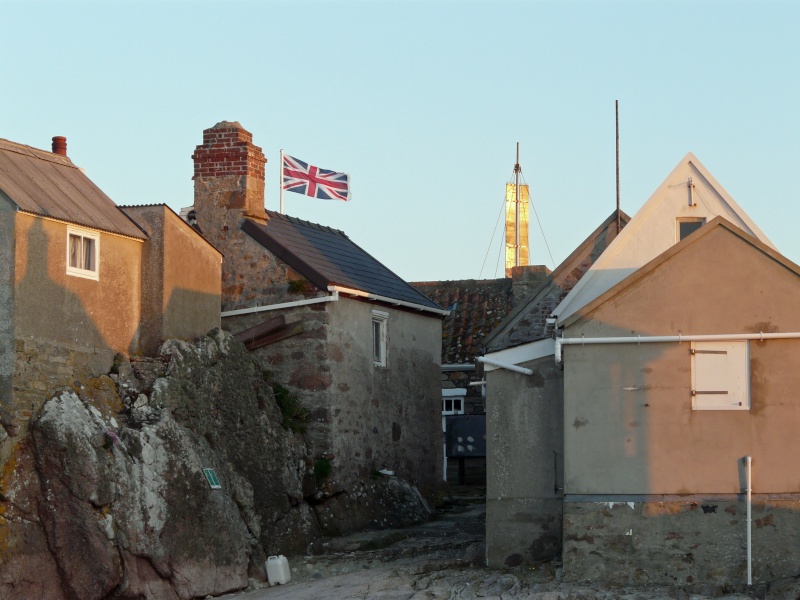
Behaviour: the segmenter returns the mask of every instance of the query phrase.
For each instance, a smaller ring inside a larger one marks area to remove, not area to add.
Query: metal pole
[[[618,100],[615,100],[616,128],[616,208],[617,230],[617,235],[621,230],[620,201],[620,166],[619,151],[620,147],[619,142],[619,121]]]
[[[520,266],[520,203],[519,175],[521,170],[519,157],[520,153],[519,142],[517,142],[516,161],[514,169],[515,173],[515,190],[516,198],[515,202],[516,206],[515,215],[515,266]]]
[[[751,512],[752,502],[752,483],[751,474],[752,456],[745,456],[747,488],[747,585],[752,587],[752,516]]]
[[[280,198],[280,208],[279,210],[280,214],[284,214],[284,192],[283,181],[284,155],[284,151],[282,148],[280,151],[279,178]]]

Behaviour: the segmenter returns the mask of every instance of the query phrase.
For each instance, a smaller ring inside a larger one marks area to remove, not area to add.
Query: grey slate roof
[[[267,210],[269,220],[265,225],[250,219],[244,221],[241,229],[323,291],[330,285],[336,285],[418,305],[435,310],[441,310],[440,306],[418,291],[353,242],[341,231]]]
[[[147,239],[143,233],[69,158],[6,140],[0,138],[0,189],[22,211],[139,239]]]

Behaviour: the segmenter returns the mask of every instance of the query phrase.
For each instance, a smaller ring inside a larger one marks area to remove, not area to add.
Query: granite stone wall
[[[646,584],[688,585],[712,582],[747,583],[747,528],[745,495],[718,497],[711,496],[671,497],[660,499],[614,501],[613,497],[591,501],[567,500],[564,504],[564,577],[569,580],[603,581],[613,584]],[[797,575],[800,562],[800,495],[781,496],[754,495],[752,509],[752,537],[753,583],[757,584]]]

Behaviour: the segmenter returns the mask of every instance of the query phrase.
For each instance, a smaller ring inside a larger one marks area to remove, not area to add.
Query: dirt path
[[[315,549],[316,555],[290,558],[292,581],[285,585],[256,589],[223,597],[224,600],[267,600],[380,599],[384,600],[479,599],[594,600],[705,600],[713,598],[736,600],[755,598],[770,600],[800,600],[800,581],[775,582],[770,588],[727,594],[713,588],[691,591],[679,588],[654,587],[646,588],[614,588],[561,581],[559,565],[552,563],[538,567],[510,571],[492,570],[485,567],[485,506],[480,495],[470,493],[460,497],[434,521],[407,529],[364,533],[327,540]]]

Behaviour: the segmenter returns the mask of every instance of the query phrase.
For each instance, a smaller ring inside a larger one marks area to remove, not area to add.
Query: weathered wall
[[[561,539],[563,468],[563,415],[562,374],[550,356],[520,365],[535,370],[531,376],[500,369],[487,372],[487,500],[486,537],[488,564],[494,568],[511,567],[558,557],[561,550]]]
[[[12,402],[12,378],[15,352],[14,333],[14,286],[15,242],[15,207],[0,191],[0,403],[9,406]],[[0,438],[5,437],[5,430],[0,427]]]
[[[428,498],[437,491],[442,477],[439,341],[441,334],[441,320],[385,307],[380,309],[390,313],[388,324],[388,368],[374,367],[372,355],[372,304],[341,297],[339,301],[228,318],[224,319],[224,326],[236,332],[283,313],[288,322],[303,322],[303,332],[259,349],[255,353],[274,381],[286,386],[309,410],[310,416],[305,438],[314,461],[329,463],[332,468],[313,503],[323,533],[338,534],[370,527],[394,526],[418,519],[403,512],[403,505],[416,503],[413,498],[383,498],[372,479],[377,471],[386,468],[417,485]],[[289,293],[286,300],[303,298]]]
[[[59,385],[68,385],[77,377],[87,377],[109,371],[115,352],[131,353],[138,350],[138,330],[140,315],[141,258],[142,245],[139,241],[101,232],[99,255],[99,281],[66,275],[67,228],[65,224],[19,213],[16,224],[15,294],[14,321],[16,344],[14,392],[19,403],[35,402],[39,406],[44,396],[52,395]]]
[[[342,299],[326,307],[330,313],[328,360],[331,368],[331,404],[328,408],[328,417],[332,432],[331,451],[339,457],[337,475],[345,480],[367,476],[373,471],[386,468],[428,490],[442,481],[440,357],[441,319],[358,301]],[[372,311],[373,307],[389,313],[387,324],[387,367],[374,367],[372,351]]]
[[[800,524],[800,484],[795,474],[800,445],[795,430],[800,418],[800,406],[795,393],[800,383],[800,372],[791,366],[800,355],[800,340],[749,342],[751,410],[692,410],[690,347],[689,343],[564,347],[566,511],[564,526],[565,574],[579,579],[600,569],[619,578],[624,570],[631,576],[662,582],[681,581],[742,581],[744,520],[741,496],[746,487],[742,457],[753,456],[753,489],[762,520],[758,580],[797,574],[798,540],[792,537]],[[800,276],[724,227],[715,227],[686,240],[629,285],[601,303],[566,330],[567,337],[740,333],[745,332],[800,331],[796,302],[800,295]],[[597,501],[630,500],[637,507],[622,520],[616,508],[607,514]],[[683,559],[683,570],[656,568],[662,559],[670,565]],[[602,568],[594,557],[602,557],[606,564]],[[667,543],[661,554],[654,548]],[[697,505],[719,508],[699,510]]]
[[[673,497],[633,498],[626,501],[567,501],[564,505],[564,574],[567,579],[603,581],[609,584],[651,583],[679,585],[722,583],[741,584],[747,583],[746,503],[743,496]],[[800,500],[763,495],[755,497],[752,512],[752,542],[753,582],[757,584],[797,575],[800,562],[800,528],[798,524]]]
[[[325,308],[327,304],[314,304],[288,309],[262,312],[223,318],[223,329],[235,333],[282,315],[288,323],[301,322],[303,329],[301,333],[254,351],[264,368],[270,375],[273,381],[289,388],[310,412],[309,428],[305,435],[313,456],[320,457],[330,451],[330,421],[328,412],[331,402],[331,368],[328,355],[327,330],[330,314]],[[302,294],[288,294],[285,284],[281,301],[302,300]]]
[[[794,432],[800,419],[800,404],[795,393],[800,385],[800,370],[788,367],[800,353],[800,340],[776,340],[750,343],[751,410],[747,411],[692,411],[689,343],[570,347],[564,347],[567,494],[615,493],[626,494],[739,493],[742,488],[736,462],[748,454],[763,468],[754,468],[754,489],[761,493],[800,492],[800,483],[795,475],[796,457],[800,455],[800,440]],[[800,331],[800,315],[795,307],[800,294],[800,277],[721,227],[662,264],[659,268],[592,312],[587,318],[566,329],[567,337],[664,334],[714,334],[768,331]]]
[[[193,339],[220,325],[221,254],[193,230],[177,215],[164,205],[126,207],[122,209],[149,235],[143,249],[142,301],[142,321],[140,333],[141,351],[148,355],[154,354],[164,339]]]

